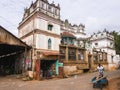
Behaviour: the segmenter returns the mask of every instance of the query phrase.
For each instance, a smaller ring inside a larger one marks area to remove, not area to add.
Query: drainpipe
[[[32,52],[32,68],[33,74],[33,78],[35,78],[35,73],[34,75],[35,71],[35,65],[36,61],[35,58],[36,60],[35,55],[35,25],[34,27],[35,23],[34,18],[33,20],[33,29],[32,27],[33,31],[33,39]]]
[[[35,53],[34,48],[35,50],[34,41],[34,29],[33,31],[33,39],[32,52],[32,65],[33,77],[34,79],[35,67],[35,55],[34,57]]]

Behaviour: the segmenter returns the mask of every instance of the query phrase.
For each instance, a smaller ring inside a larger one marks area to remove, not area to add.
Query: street
[[[41,81],[35,81],[37,80],[29,81],[23,81],[19,79],[16,79],[14,76],[0,77],[0,90],[29,90],[27,89],[32,90],[101,90],[97,88],[93,89],[91,81],[92,78],[97,75],[97,72],[93,73],[89,73],[78,75],[73,76],[73,77],[62,79],[53,79]],[[108,80],[113,80],[111,79],[119,78],[120,76],[120,71],[114,71],[110,72],[105,72],[104,74],[108,76]],[[105,90],[109,90],[107,89],[102,89]],[[108,89],[111,90],[113,89]]]

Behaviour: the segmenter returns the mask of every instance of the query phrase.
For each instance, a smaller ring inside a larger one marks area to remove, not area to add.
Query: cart
[[[102,90],[102,88],[108,85],[108,81],[107,76],[102,76],[104,77],[96,77],[92,78],[93,88],[100,88]]]

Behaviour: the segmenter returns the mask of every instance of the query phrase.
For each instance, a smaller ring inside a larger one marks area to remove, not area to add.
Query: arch
[[[49,37],[48,42],[48,49],[51,49],[52,45],[51,44],[51,39]]]

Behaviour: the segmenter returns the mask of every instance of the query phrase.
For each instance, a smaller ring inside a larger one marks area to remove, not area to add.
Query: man
[[[99,63],[97,69],[100,76],[103,76],[103,69],[104,69],[102,65],[100,64]]]

